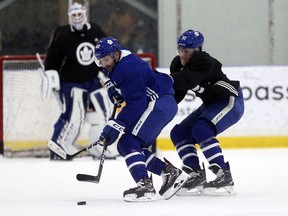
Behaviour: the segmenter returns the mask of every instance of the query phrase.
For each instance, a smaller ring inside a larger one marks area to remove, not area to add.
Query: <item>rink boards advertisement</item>
[[[219,135],[219,138],[223,147],[235,148],[242,147],[288,147],[288,114],[287,110],[288,104],[288,66],[252,66],[250,67],[223,67],[223,71],[231,80],[239,80],[240,82],[244,97],[245,103],[245,111],[241,120],[230,128]],[[174,119],[164,128],[159,138],[158,144],[160,148],[169,149],[173,147],[169,138],[169,134],[174,125],[180,122],[201,104],[201,99],[195,97],[193,92],[189,91],[184,100],[178,105],[178,112]],[[169,68],[158,68],[159,71],[169,73]]]

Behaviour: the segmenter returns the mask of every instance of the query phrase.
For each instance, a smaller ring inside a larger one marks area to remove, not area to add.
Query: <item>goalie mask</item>
[[[87,21],[87,13],[86,9],[83,5],[76,2],[69,8],[68,13],[70,25],[72,25],[77,31],[82,30],[84,25]]]

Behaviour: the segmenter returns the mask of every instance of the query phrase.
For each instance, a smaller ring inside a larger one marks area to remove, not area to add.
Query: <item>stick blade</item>
[[[85,174],[77,174],[77,175],[76,177],[78,181],[88,182],[95,183],[99,183],[100,179],[99,180],[98,176],[94,176]]]
[[[49,149],[58,155],[62,158],[66,160],[67,160],[67,155],[65,151],[58,145],[54,142],[54,141],[50,140],[49,139],[48,144]]]

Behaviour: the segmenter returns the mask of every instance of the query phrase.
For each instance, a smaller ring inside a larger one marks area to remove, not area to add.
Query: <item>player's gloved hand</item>
[[[113,83],[109,80],[105,82],[105,86],[107,90],[108,96],[110,100],[112,103],[117,105],[117,107],[121,107],[121,105],[124,101],[124,99],[120,93],[116,90],[116,88]]]
[[[123,125],[125,124],[120,121],[116,119],[110,119],[107,123],[102,132],[100,135],[100,136],[99,140],[103,142],[105,138],[109,142],[106,144],[110,145],[116,141],[120,133],[120,132],[124,132],[125,126]]]

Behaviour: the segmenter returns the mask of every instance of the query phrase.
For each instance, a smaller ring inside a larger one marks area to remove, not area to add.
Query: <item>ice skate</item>
[[[130,202],[144,202],[153,201],[157,200],[156,193],[155,189],[154,188],[152,180],[148,178],[144,179],[141,179],[137,184],[138,186],[134,188],[124,191],[123,196],[125,201]]]
[[[203,188],[203,193],[207,195],[212,195],[216,196],[223,195],[232,195],[236,194],[233,187],[234,185],[234,181],[233,181],[229,165],[228,161],[227,164],[227,169],[223,169],[217,164],[211,164],[209,168],[216,176],[216,179],[207,183],[204,183]]]
[[[165,200],[169,199],[178,192],[188,179],[189,176],[183,173],[182,172],[181,170],[173,166],[169,161],[165,159],[165,161],[167,164],[161,175],[163,180],[163,183],[160,190],[159,189],[159,194],[164,197]]]
[[[181,196],[201,195],[203,192],[203,184],[206,183],[206,175],[204,165],[202,170],[200,169],[195,170],[184,167],[183,166],[183,171],[185,171],[189,176],[188,180],[187,181],[179,191],[178,191],[176,195]]]

